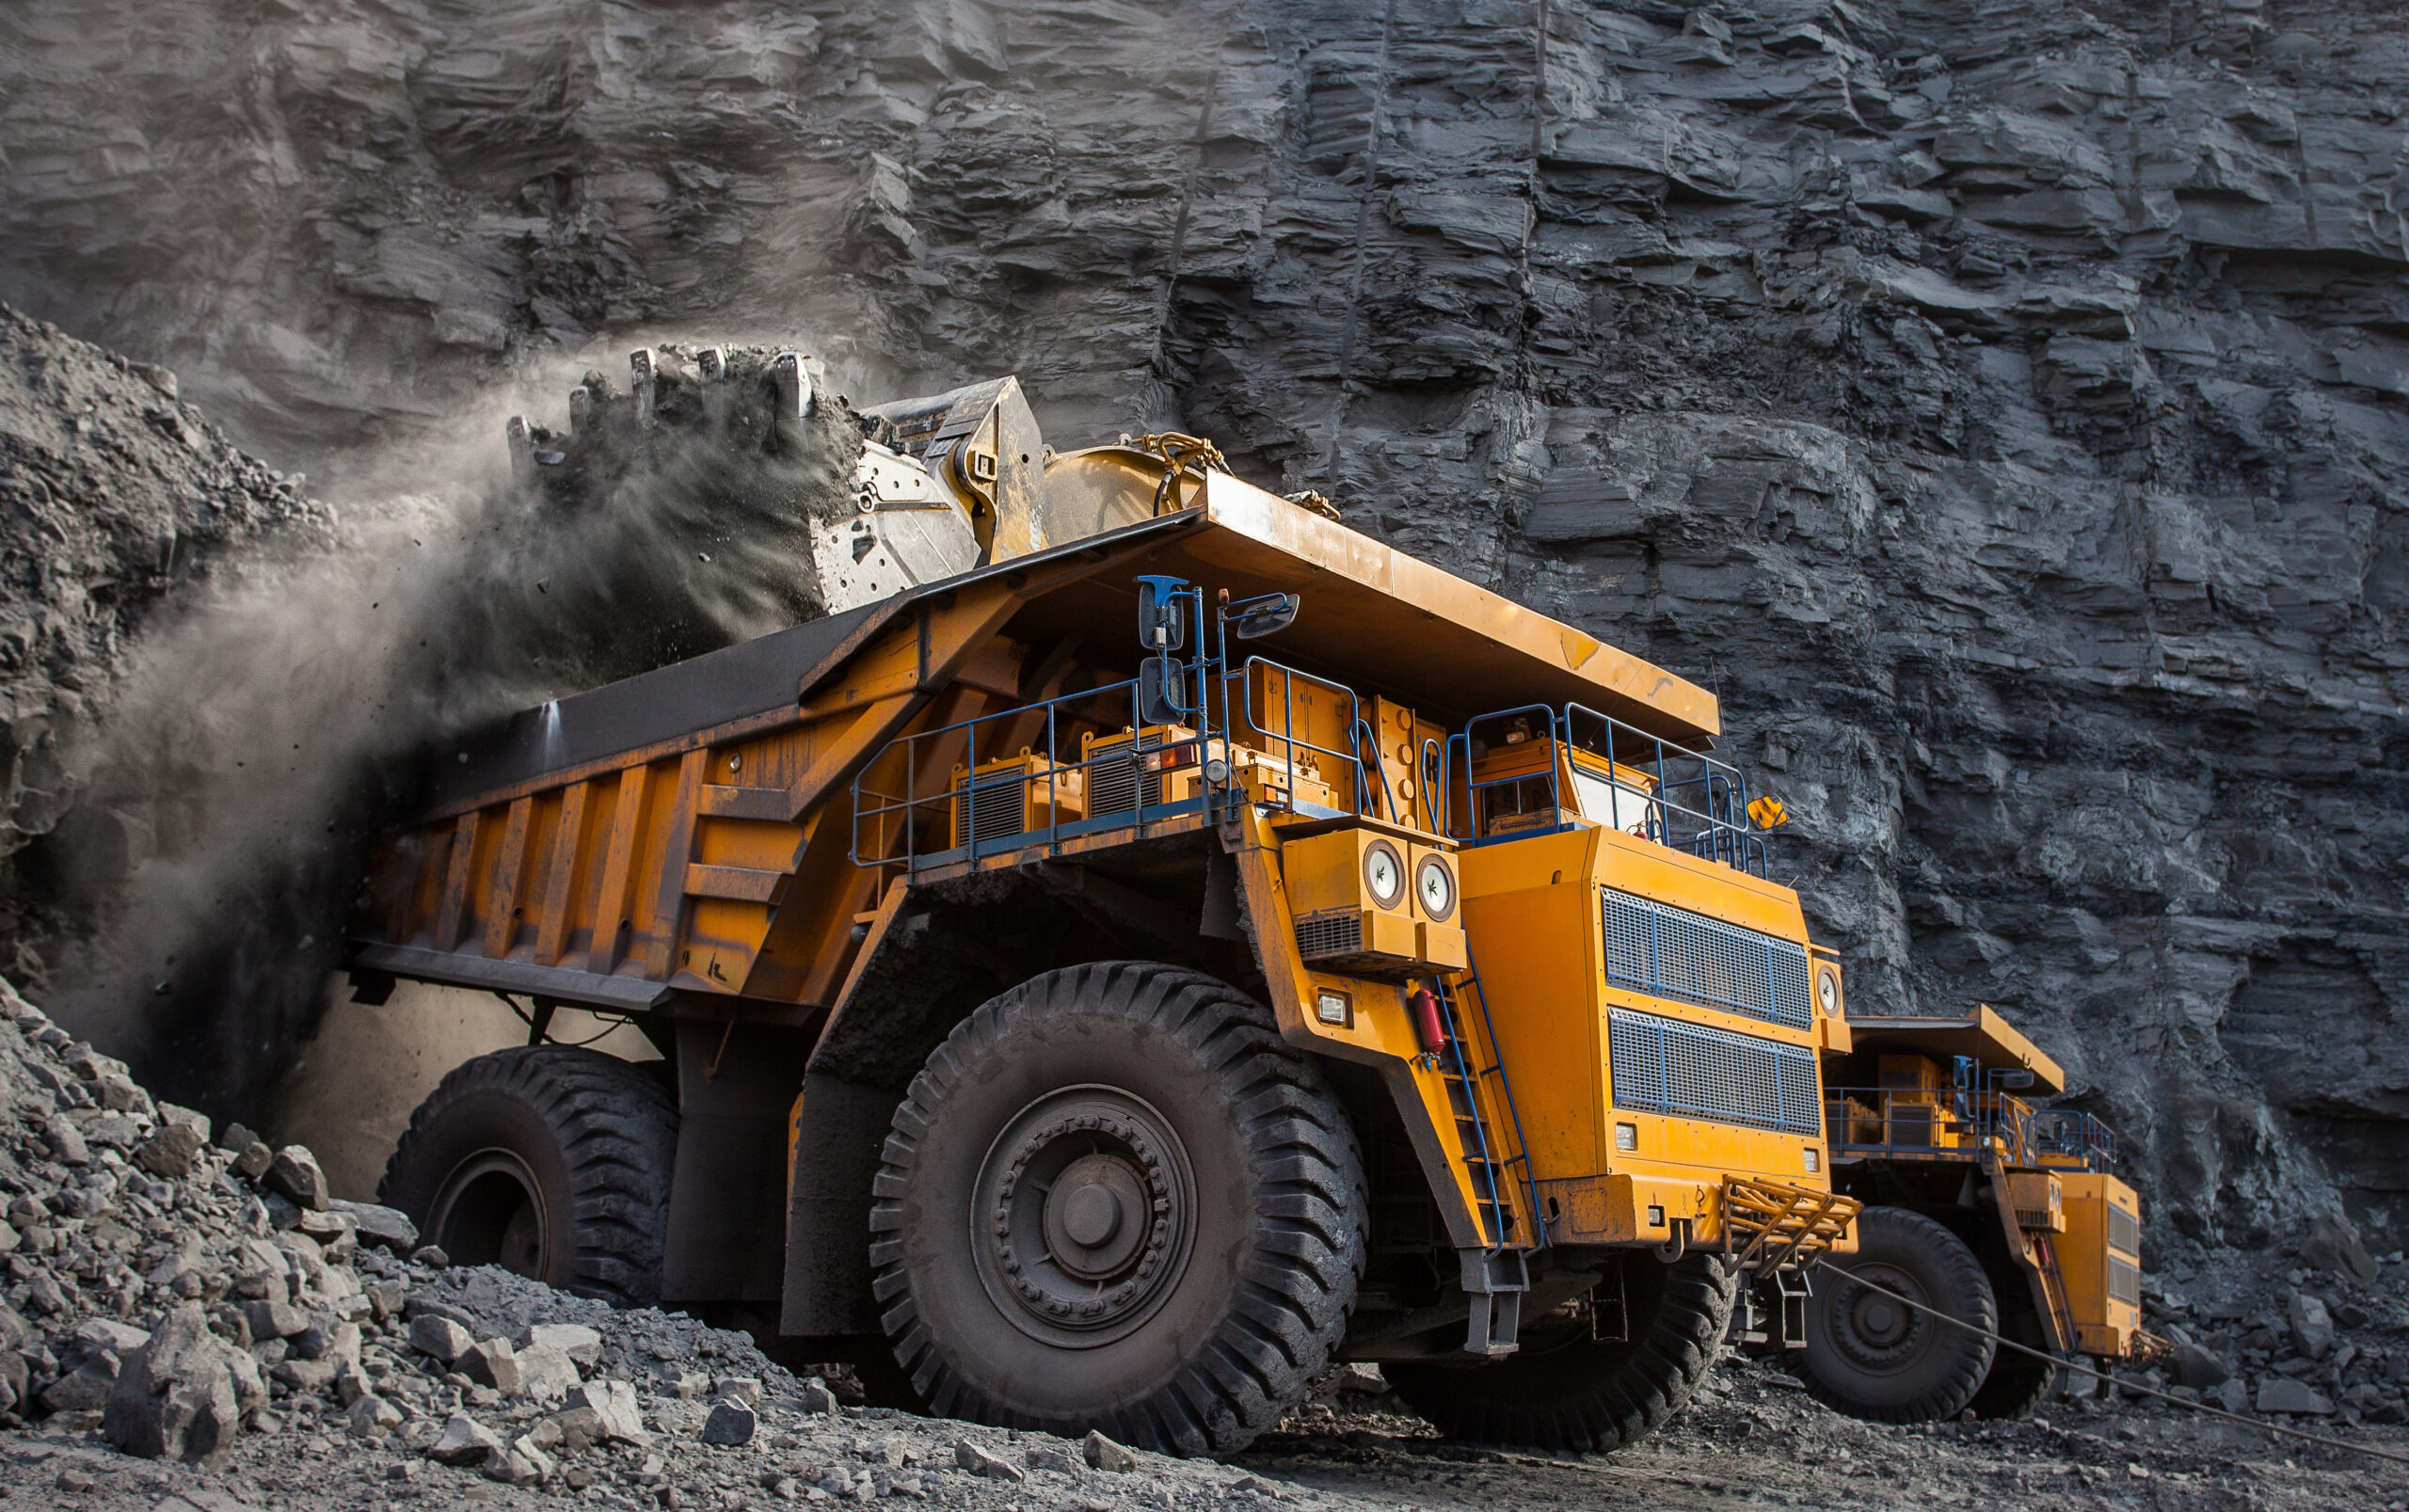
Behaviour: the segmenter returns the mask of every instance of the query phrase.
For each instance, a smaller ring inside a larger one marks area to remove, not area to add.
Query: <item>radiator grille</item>
[[[2107,1226],[2107,1243],[2112,1249],[2120,1250],[2130,1255],[2138,1256],[2140,1251],[2140,1232],[2138,1220],[2134,1216],[2112,1205],[2108,1208]]]
[[[1362,916],[1356,910],[1330,910],[1297,920],[1296,931],[1300,956],[1309,961],[1359,952],[1363,947]]]
[[[2137,1266],[2113,1253],[2108,1259],[2106,1287],[2108,1295],[2112,1299],[2138,1306],[2141,1300],[2140,1273]]]
[[[1654,995],[1681,998],[1731,1011],[1786,1027],[1806,1027],[1812,1022],[1811,978],[1806,948],[1795,943],[1610,888],[1603,888],[1603,934],[1607,977],[1617,985]]]
[[[957,833],[975,842],[983,842],[1027,831],[1027,801],[1029,779],[1016,772],[966,787],[957,797]]]
[[[1141,772],[1139,753],[1160,742],[1141,735],[1133,740],[1094,751],[1089,769],[1089,817],[1099,819],[1123,814],[1133,814],[1139,807],[1141,794],[1148,807],[1162,803],[1162,778],[1159,772]]]
[[[1635,1110],[1701,1118],[1812,1137],[1820,1134],[1818,1070],[1812,1051],[1648,1014],[1612,1011],[1609,1015],[1609,1056],[1615,1106]]]

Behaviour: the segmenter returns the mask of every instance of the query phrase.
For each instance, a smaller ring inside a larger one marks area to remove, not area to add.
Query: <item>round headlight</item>
[[[1395,907],[1401,899],[1405,883],[1405,869],[1396,850],[1387,840],[1374,840],[1365,850],[1363,860],[1363,874],[1365,886],[1375,900],[1383,908]]]
[[[1456,883],[1450,867],[1441,856],[1434,854],[1423,857],[1416,868],[1415,881],[1417,899],[1425,915],[1433,921],[1444,922],[1451,915],[1456,900]]]
[[[1823,1011],[1827,1016],[1836,1015],[1840,1008],[1840,986],[1837,973],[1828,968],[1818,972],[1816,986],[1817,998]]]

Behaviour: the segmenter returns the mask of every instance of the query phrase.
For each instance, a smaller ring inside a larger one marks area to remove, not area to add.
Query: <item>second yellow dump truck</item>
[[[1886,1422],[2024,1416],[2045,1397],[2064,1359],[2146,1363],[2162,1345],[2140,1327],[2141,1225],[2137,1192],[2108,1170],[2114,1158],[2114,1136],[2088,1113],[2036,1105],[2066,1090],[2063,1068],[1986,1005],[1959,1019],[1849,1015],[1827,1047],[1825,1093],[1827,1138],[1838,1186],[1861,1200],[1856,1253],[1814,1277],[1795,1363],[1811,1392],[1843,1412]],[[1954,1327],[1901,1298],[1973,1327]],[[2026,1349],[1994,1344],[1991,1332]]]
[[[423,810],[376,848],[351,941],[357,991],[377,1002],[399,978],[488,990],[524,1006],[530,1043],[457,1067],[417,1112],[383,1186],[455,1261],[499,1263],[588,1294],[742,1322],[804,1360],[854,1359],[883,1395],[981,1421],[1199,1453],[1233,1451],[1273,1424],[1332,1360],[1379,1361],[1403,1396],[1447,1431],[1504,1442],[1606,1449],[1648,1431],[1685,1402],[1727,1335],[1745,1276],[1785,1290],[1846,1237],[1856,1201],[1833,1191],[1819,1062],[1841,1021],[1840,969],[1767,869],[1744,776],[1707,755],[1719,728],[1715,697],[1678,677],[1236,478],[1192,438],[1148,438],[1055,455],[1010,380],[858,412],[822,399],[790,355],[751,371],[724,354],[649,353],[628,393],[589,383],[565,436],[513,424],[513,449],[536,481],[607,443],[624,462],[669,415],[770,413],[725,431],[774,454],[816,425],[859,427],[856,493],[813,548],[827,617],[535,709],[436,757]],[[565,1004],[633,1023],[662,1057],[637,1065],[548,1042]]]

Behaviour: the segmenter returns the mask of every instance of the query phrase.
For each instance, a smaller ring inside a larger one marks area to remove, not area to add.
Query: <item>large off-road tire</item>
[[[1593,1340],[1585,1322],[1576,1333],[1554,1340],[1528,1330],[1522,1350],[1496,1362],[1459,1364],[1421,1361],[1384,1363],[1382,1373],[1405,1402],[1449,1437],[1491,1443],[1568,1451],[1608,1451],[1632,1442],[1662,1424],[1689,1400],[1717,1357],[1738,1293],[1737,1272],[1719,1256],[1693,1255],[1669,1265],[1635,1254],[1623,1266],[1627,1340]]]
[[[2046,1399],[2060,1373],[2056,1364],[2002,1345],[1997,1348],[1989,1371],[1968,1405],[1979,1419],[2019,1419],[2030,1415]],[[2002,1338],[2045,1351],[2049,1346],[2046,1330],[2032,1294],[2031,1283],[2019,1269],[1991,1276]]]
[[[424,1242],[441,1248],[454,1265],[494,1264],[563,1289],[629,1307],[657,1302],[678,1121],[669,1094],[653,1077],[628,1063],[588,1049],[539,1045],[498,1051],[455,1067],[419,1107],[392,1154],[379,1189],[380,1201],[411,1215]]]
[[[1275,1424],[1321,1370],[1345,1329],[1365,1253],[1366,1194],[1354,1134],[1316,1064],[1283,1043],[1269,1011],[1213,978],[1162,964],[1118,962],[1049,972],[982,1005],[931,1054],[896,1113],[874,1189],[869,1251],[884,1327],[918,1393],[937,1414],[1073,1436],[1095,1428],[1122,1441],[1185,1455],[1232,1453]]]
[[[1858,1253],[1828,1258],[1813,1274],[1807,1310],[1807,1345],[1797,1356],[1798,1372],[1811,1393],[1839,1411],[1872,1421],[1904,1423],[1952,1418],[1968,1407],[1992,1365],[1997,1312],[1992,1287],[1976,1256],[1956,1235],[1931,1218],[1899,1207],[1867,1207],[1858,1217]],[[1953,1327],[1878,1293],[1848,1283],[1852,1275],[1930,1306],[1982,1331]]]

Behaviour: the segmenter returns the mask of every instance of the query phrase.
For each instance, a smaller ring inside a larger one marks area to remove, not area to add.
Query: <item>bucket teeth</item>
[[[509,418],[504,428],[513,479],[522,485],[533,484],[535,474],[535,462],[533,439],[524,417],[514,415]]]
[[[653,353],[648,349],[637,349],[630,355],[630,387],[634,401],[637,424],[640,428],[650,429],[654,420],[656,389],[656,372]]]
[[[777,395],[776,417],[781,422],[801,421],[807,413],[812,402],[812,387],[801,355],[793,352],[783,352],[774,359],[773,372]]]
[[[709,383],[720,382],[725,376],[726,370],[724,352],[716,346],[703,348],[695,357],[696,367],[702,381]]]
[[[588,387],[582,385],[570,390],[569,399],[569,412],[570,429],[573,435],[584,435],[592,432],[595,416],[594,393]]]

